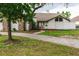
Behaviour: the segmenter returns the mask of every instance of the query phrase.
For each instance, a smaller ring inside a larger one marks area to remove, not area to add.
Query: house
[[[14,31],[23,31],[24,21],[19,21],[19,18],[18,21],[14,22],[16,23],[11,22],[11,30]],[[8,29],[7,18],[5,17],[3,17],[3,21],[1,22],[0,23],[0,31],[8,31]],[[26,30],[29,30],[29,23],[27,21],[25,25],[26,26]]]
[[[37,13],[35,17],[35,18],[37,21],[37,27],[40,29],[76,29],[75,23],[69,19],[65,18],[62,16],[58,14],[54,13]]]
[[[75,16],[77,17],[72,18],[72,20],[75,24],[76,28],[78,28],[79,30],[79,16]]]
[[[70,20],[70,19],[65,18],[62,16],[58,14],[54,13],[36,13],[34,21],[36,22],[37,29],[76,29],[76,27],[75,22]],[[18,31],[23,31],[24,21],[19,21],[15,23],[12,22],[11,25],[12,23],[11,27],[13,27],[10,29],[15,30],[16,29]],[[7,24],[8,26],[5,16],[3,19],[5,20],[2,22],[0,22],[0,31],[8,31]],[[26,25],[26,30],[29,30],[29,26],[30,27],[28,22],[26,22],[25,27]],[[75,20],[76,20],[76,19],[75,18]]]

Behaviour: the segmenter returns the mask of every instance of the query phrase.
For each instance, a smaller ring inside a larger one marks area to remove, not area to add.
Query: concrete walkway
[[[18,36],[27,37],[39,40],[51,42],[58,44],[59,44],[72,47],[77,48],[79,48],[79,40],[71,39],[66,38],[68,39],[65,38],[61,38],[49,36],[41,35],[34,34],[22,33],[12,33],[12,35]],[[5,35],[7,35],[7,32],[0,32],[0,34]]]
[[[33,34],[38,34],[46,31],[42,30],[41,31],[32,33]]]

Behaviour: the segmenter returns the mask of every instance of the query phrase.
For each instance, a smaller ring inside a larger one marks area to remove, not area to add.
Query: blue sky
[[[64,3],[55,3],[51,4],[53,3],[49,3],[47,4],[43,7],[37,10],[36,13],[55,13],[65,11],[70,11],[71,13],[71,17],[69,18],[72,18],[76,16],[79,16],[79,3],[70,3],[69,2],[68,7],[67,9]]]

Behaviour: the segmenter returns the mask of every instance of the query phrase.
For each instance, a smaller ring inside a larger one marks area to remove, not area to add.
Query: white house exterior
[[[54,20],[57,19],[55,18],[59,16],[60,18],[60,16],[54,13],[37,13],[36,18],[38,23],[39,29],[76,29],[76,27],[75,23],[70,20],[70,21],[67,19],[63,17],[62,16],[62,21],[58,21]]]
[[[75,24],[77,29],[79,29],[79,16],[75,16],[77,17],[72,18],[72,20]]]
[[[16,31],[19,31],[19,23],[17,22],[15,23],[11,23],[11,29],[13,32],[14,28]],[[3,22],[0,22],[0,31],[3,31],[3,30],[3,27],[5,27],[7,28],[7,27],[6,26],[8,25],[5,26],[3,24]],[[29,30],[29,24],[30,23],[26,22],[26,30]],[[6,30],[4,30],[5,31],[8,31]]]
[[[63,21],[60,22],[60,21],[57,22],[55,21],[55,17],[59,16],[56,14],[57,12],[62,12],[62,11],[70,11],[71,14],[71,17],[70,18],[76,17],[75,16],[79,15],[79,3],[69,3],[67,7],[66,3],[54,3],[52,4],[52,3],[48,3],[48,4],[46,4],[45,6],[42,7],[35,11],[35,13],[37,13],[35,17],[35,21],[37,25],[39,21],[39,26],[40,28],[39,29],[76,29],[77,24],[79,26],[79,17],[77,19],[78,19],[78,21],[76,21],[76,19],[73,19],[73,20],[72,19],[70,19],[70,22],[66,18],[63,18]],[[12,23],[12,30],[15,28],[16,30],[19,30],[19,23],[18,22],[17,23]],[[0,31],[3,31],[3,28],[4,27],[2,22],[0,22]],[[28,22],[26,23],[26,30],[29,30],[29,23]],[[38,15],[39,13],[40,15]],[[49,22],[48,20],[50,20]],[[43,22],[44,22],[44,25]],[[73,21],[73,20],[75,20]],[[37,17],[37,18],[36,17]],[[51,20],[50,19],[51,19]],[[47,22],[48,21],[48,22]],[[47,23],[46,23],[47,22]],[[41,26],[42,25],[42,26]]]
[[[18,23],[12,23],[12,27],[11,25],[13,31],[14,27],[16,30],[20,30],[18,28]],[[3,24],[4,23],[0,22],[0,31],[3,31]]]
[[[63,17],[62,16],[62,21],[57,21],[56,20],[55,21],[56,17],[61,16],[55,13],[37,13],[35,17],[36,26],[37,24],[40,30],[41,29],[76,29],[76,25],[75,22],[70,20]],[[19,30],[19,23],[17,22],[15,23],[11,23],[12,25],[11,24],[12,27],[12,31],[14,29]],[[0,22],[0,31],[3,31],[3,26],[4,28],[3,22]],[[29,24],[30,23],[26,22],[26,30],[29,30]],[[74,20],[76,20],[75,18]],[[78,18],[79,20],[79,17]],[[5,25],[5,27],[6,27],[6,26]]]
[[[18,26],[19,28],[18,24],[19,26],[18,22],[14,23],[11,23],[12,31],[15,27],[16,30],[19,30]]]
[[[70,22],[64,19],[63,20],[62,22],[56,22],[55,19],[53,19],[47,23],[47,26],[44,26],[44,29],[76,29],[74,22]]]
[[[77,27],[79,27],[79,3],[47,3],[46,5],[43,6],[44,6],[38,9],[38,10],[37,9],[35,13],[57,13],[57,12],[60,12],[61,13],[63,10],[64,12],[69,11],[71,13],[70,20],[72,21],[69,23],[67,21],[64,22],[64,21],[59,23],[59,22],[54,22],[53,20],[49,22],[47,27],[44,27],[47,28],[48,27],[48,28],[50,27],[50,28],[56,28],[56,29],[58,28],[58,29],[76,29]],[[51,24],[56,26],[49,26]],[[59,26],[63,24],[63,26]],[[53,22],[53,24],[51,22]],[[75,17],[77,17],[75,18]],[[64,23],[64,24],[63,23]],[[58,25],[57,24],[58,24]]]
[[[0,31],[4,30],[3,29],[3,24],[4,23],[0,22]]]

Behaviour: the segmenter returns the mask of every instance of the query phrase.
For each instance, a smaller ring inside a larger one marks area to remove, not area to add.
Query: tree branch
[[[44,6],[45,4],[44,2],[43,4],[37,7],[33,10],[33,13],[38,9]]]

